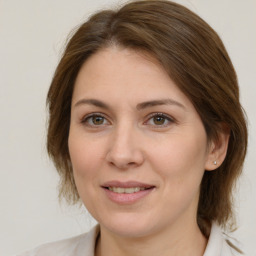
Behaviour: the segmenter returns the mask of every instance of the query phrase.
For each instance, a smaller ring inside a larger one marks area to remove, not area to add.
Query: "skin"
[[[224,160],[228,137],[222,137],[218,143],[208,142],[206,132],[199,116],[189,99],[183,94],[156,60],[145,54],[115,46],[111,46],[92,55],[83,65],[76,80],[72,99],[70,131],[69,136],[69,149],[76,185],[80,196],[87,209],[100,224],[101,231],[96,248],[95,255],[141,255],[203,255],[207,241],[198,228],[196,218],[200,183],[205,170],[214,170],[217,166],[213,163],[215,159],[219,164]],[[121,204],[111,201],[102,188],[102,184],[113,180],[124,181],[135,181],[153,185],[154,187],[148,195],[131,204]],[[147,101],[164,101],[153,104],[141,104]]]

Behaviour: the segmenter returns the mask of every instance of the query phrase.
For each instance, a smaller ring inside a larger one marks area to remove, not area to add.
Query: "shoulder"
[[[210,235],[207,246],[205,251],[204,256],[214,256],[218,255],[223,256],[242,256],[242,255],[236,247],[235,245],[236,243],[235,241],[231,241],[232,239],[225,235],[222,231],[220,227],[214,223],[213,222]]]
[[[25,252],[21,254],[15,255],[18,256],[46,256],[44,255],[51,256],[76,256],[80,255],[89,256],[93,256],[94,253],[95,241],[99,233],[99,228],[100,227],[96,226],[89,232],[81,235],[66,239],[41,245],[30,251]]]

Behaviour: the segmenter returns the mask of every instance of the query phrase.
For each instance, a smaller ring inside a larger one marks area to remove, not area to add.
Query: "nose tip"
[[[141,152],[138,151],[140,150],[129,151],[129,149],[127,147],[125,150],[121,151],[112,150],[108,152],[107,156],[107,160],[111,165],[116,167],[119,169],[126,169],[135,167],[140,166],[143,162],[143,156]]]
[[[120,135],[122,136],[115,137],[115,138],[112,142],[107,154],[106,159],[107,160],[109,164],[118,168],[119,169],[124,169],[133,168],[141,165],[144,161],[144,156],[139,144],[138,141],[131,137],[124,134]]]

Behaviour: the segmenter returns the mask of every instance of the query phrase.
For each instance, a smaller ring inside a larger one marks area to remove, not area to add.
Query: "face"
[[[201,119],[189,99],[182,93],[157,61],[150,57],[131,50],[113,47],[102,50],[90,57],[83,65],[76,80],[72,100],[69,140],[69,149],[76,185],[80,196],[87,209],[103,228],[113,233],[125,236],[141,237],[155,233],[178,224],[183,225],[189,221],[196,221],[196,214],[198,202],[200,184],[209,156],[207,144],[207,137]]]

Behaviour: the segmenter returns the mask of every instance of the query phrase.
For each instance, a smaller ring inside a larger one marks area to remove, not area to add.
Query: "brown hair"
[[[78,73],[82,65],[89,57],[100,49],[114,44],[131,49],[148,52],[159,61],[176,84],[191,101],[202,119],[209,140],[217,140],[224,123],[230,130],[230,137],[227,155],[222,165],[214,171],[210,172],[206,171],[202,180],[198,210],[198,223],[201,230],[206,236],[209,232],[209,225],[213,220],[225,227],[227,223],[234,223],[232,205],[233,207],[232,193],[235,182],[240,174],[246,153],[247,143],[247,128],[244,113],[239,101],[239,92],[236,74],[230,59],[221,40],[217,34],[208,24],[195,14],[181,5],[168,1],[149,0],[132,2],[125,5],[117,11],[109,10],[101,11],[92,16],[88,21],[81,25],[69,41],[63,55],[55,72],[48,94],[47,101],[49,109],[49,119],[47,147],[49,155],[53,160],[60,175],[60,196],[66,198],[70,202],[76,203],[79,199],[75,184],[69,155],[68,142],[70,119],[71,102],[74,84]]]

